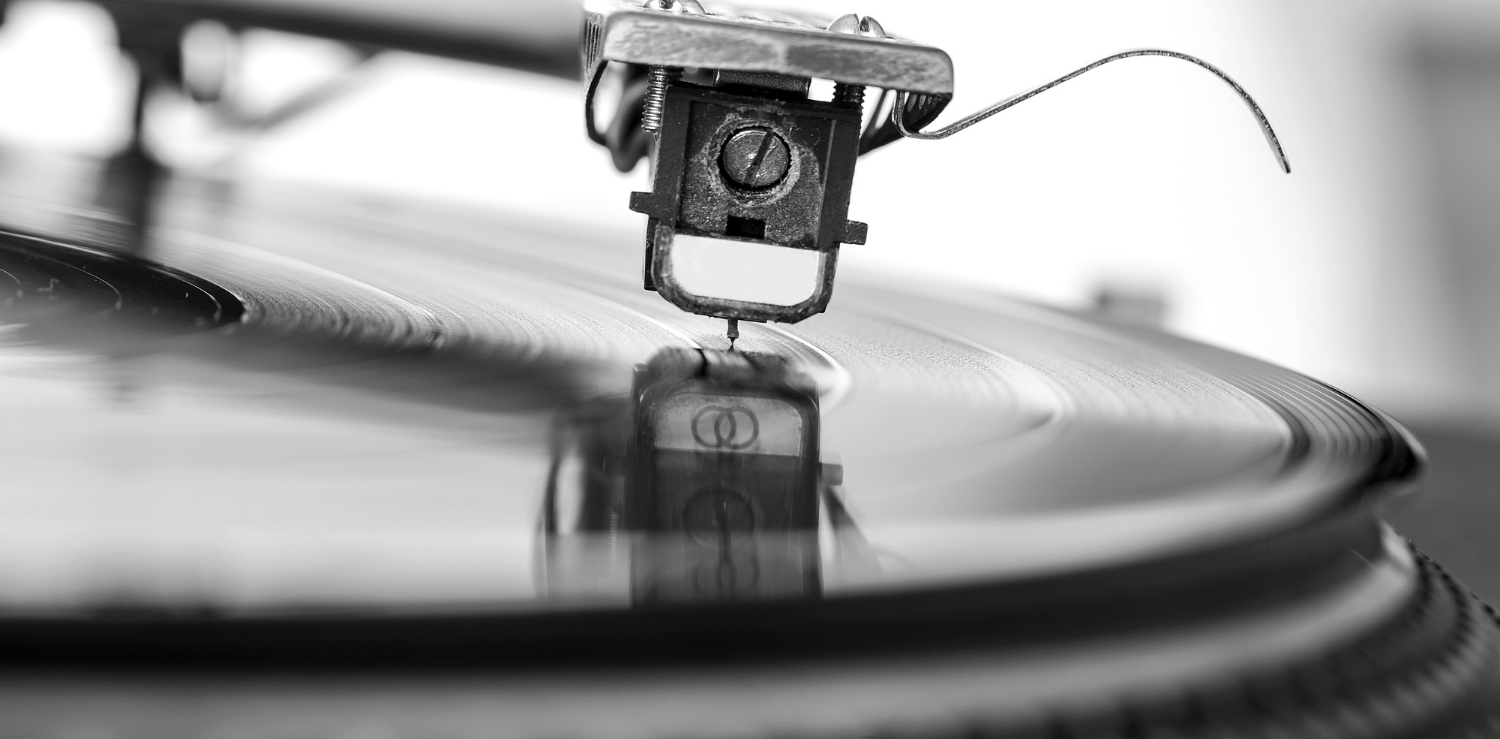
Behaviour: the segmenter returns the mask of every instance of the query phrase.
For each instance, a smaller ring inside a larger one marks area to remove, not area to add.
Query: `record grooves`
[[[1497,628],[1474,601],[1381,523],[1375,512],[1421,472],[1421,448],[1398,424],[1355,399],[1303,375],[1180,338],[955,288],[924,289],[846,270],[828,313],[784,329],[748,325],[731,352],[718,322],[682,313],[638,288],[633,253],[615,236],[429,204],[377,209],[340,196],[229,183],[117,163],[16,158],[0,177],[0,367],[8,489],[0,508],[0,730],[15,716],[112,715],[122,690],[185,727],[284,707],[312,695],[333,714],[352,711],[418,734],[454,717],[491,726],[495,710],[548,736],[576,735],[627,704],[639,736],[869,735],[958,725],[998,736],[1131,736],[1336,723],[1382,695],[1404,695],[1399,724],[1417,732],[1481,721],[1499,687]]]

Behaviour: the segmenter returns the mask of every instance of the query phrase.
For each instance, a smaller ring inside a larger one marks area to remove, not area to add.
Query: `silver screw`
[[[829,32],[852,35],[858,35],[860,31],[860,20],[858,15],[854,14],[845,14],[831,22],[827,29]]]
[[[653,66],[648,69],[648,85],[644,105],[642,128],[647,132],[656,133],[660,131],[663,119],[665,100],[668,88],[681,77],[683,70],[678,67]]]
[[[854,14],[847,14],[836,19],[828,26],[827,30],[834,33],[863,36],[882,39],[888,37],[882,26],[873,16],[861,18]],[[865,93],[865,85],[837,82],[834,89],[833,102],[842,106],[857,109],[862,109]]]
[[[662,10],[679,13],[702,15],[708,14],[698,0],[648,0],[642,7],[653,10]]]
[[[865,86],[855,84],[835,83],[833,98],[833,102],[846,107],[862,109],[865,93]]]
[[[774,185],[785,177],[790,167],[790,151],[785,141],[779,136],[765,129],[752,128],[736,132],[724,145],[721,155],[721,162],[725,173],[733,183],[749,189],[762,189]]]
[[[648,72],[648,87],[644,103],[642,129],[651,133],[659,133],[663,121],[665,100],[668,88],[682,76],[683,71],[681,67],[651,66]],[[697,0],[649,0],[641,6],[646,9],[693,15],[706,15],[705,10]]]

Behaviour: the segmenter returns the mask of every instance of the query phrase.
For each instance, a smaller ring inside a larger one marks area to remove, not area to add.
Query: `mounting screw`
[[[862,19],[854,14],[846,14],[833,21],[827,28],[829,32],[883,39],[888,37],[882,25],[875,19],[867,16]],[[842,106],[857,109],[862,109],[865,93],[865,85],[835,82],[833,102]]]
[[[829,32],[852,35],[856,35],[860,34],[860,19],[858,15],[854,14],[845,14],[831,22],[827,29]]]
[[[748,189],[763,189],[779,183],[786,175],[790,166],[790,152],[787,144],[781,137],[765,129],[753,128],[740,131],[729,138],[722,149],[721,164],[726,175],[733,183]]]
[[[706,11],[698,0],[648,0],[641,6],[647,9],[662,10],[679,13],[706,15]]]
[[[873,38],[884,39],[889,37],[883,27],[875,18],[868,16],[861,18],[854,14],[846,14],[832,21],[826,30],[830,32],[849,35],[858,35]]]
[[[668,88],[681,77],[683,69],[677,67],[651,66],[648,73],[648,83],[641,126],[646,132],[655,133],[660,131],[664,113],[665,98]]]
[[[662,123],[667,89],[682,76],[683,71],[681,67],[651,66],[648,72],[648,86],[645,98],[641,128],[650,133],[659,133]],[[706,12],[698,0],[648,0],[641,6],[645,9],[692,15],[705,15]]]
[[[855,84],[835,83],[832,101],[845,107],[862,109],[865,95],[865,86]]]

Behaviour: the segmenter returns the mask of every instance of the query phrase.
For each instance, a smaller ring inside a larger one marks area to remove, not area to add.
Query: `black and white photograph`
[[[0,0],[0,739],[1500,739],[1500,410],[1500,4],[1492,0],[1077,0],[1067,3],[862,0]]]

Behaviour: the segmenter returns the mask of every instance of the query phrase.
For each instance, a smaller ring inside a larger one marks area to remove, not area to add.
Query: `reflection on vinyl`
[[[817,598],[822,590],[819,539],[820,506],[835,493],[825,484],[819,453],[817,386],[769,358],[667,348],[638,370],[629,402],[598,402],[582,413],[566,413],[544,507],[544,587],[553,597],[615,597],[623,603],[730,601],[764,598]]]

